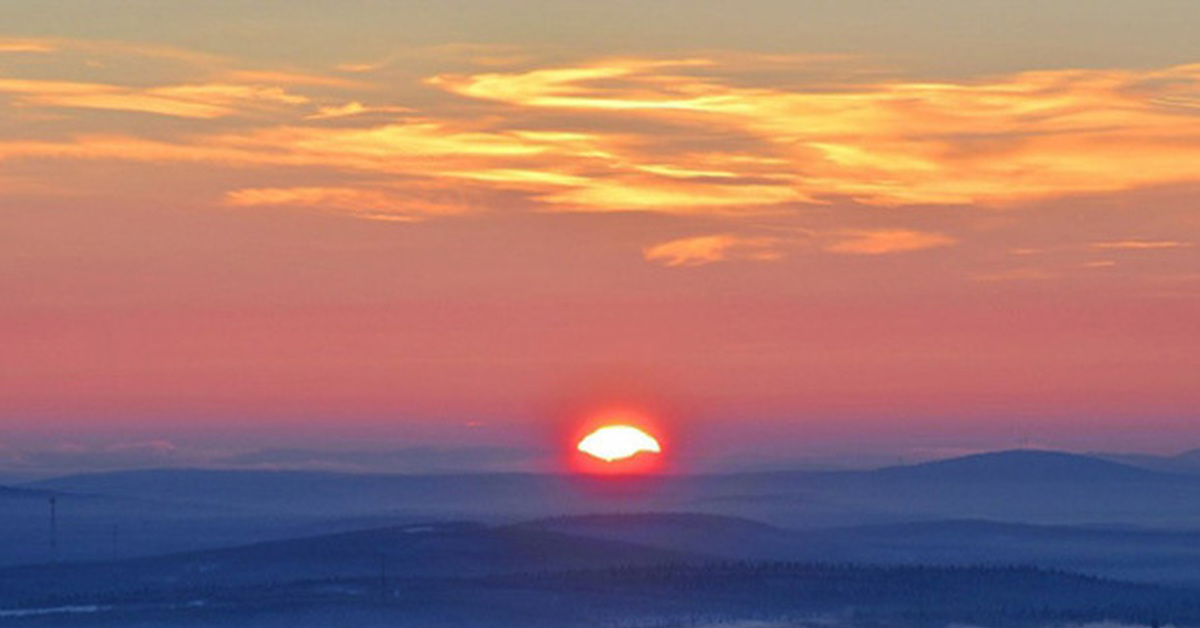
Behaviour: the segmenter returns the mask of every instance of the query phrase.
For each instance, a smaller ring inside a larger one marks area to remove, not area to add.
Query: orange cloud
[[[771,87],[750,87],[718,76],[719,61],[654,62],[643,60],[617,60],[595,65],[536,70],[520,73],[439,76],[431,82],[460,95],[518,106],[632,116],[668,123],[679,133],[719,129],[729,136],[761,142],[761,152],[784,160],[774,174],[797,197],[847,196],[878,205],[1002,203],[1074,193],[1111,191],[1200,179],[1200,118],[1192,108],[1200,81],[1200,66],[1182,66],[1158,71],[1070,70],[1025,73],[984,81],[953,83],[892,82],[787,91]],[[684,168],[705,155],[680,151],[671,156]],[[657,141],[666,146],[676,139],[665,129]],[[1131,159],[1143,167],[1128,168]]]
[[[539,197],[555,208],[567,211],[574,209],[589,211],[619,211],[642,210],[682,214],[715,211],[743,210],[805,200],[795,192],[785,187],[765,185],[721,185],[717,184],[691,185],[661,178],[630,176],[589,181],[582,185],[574,186]]]
[[[1172,241],[1123,240],[1125,241],[1096,242],[1091,245],[1093,248],[1111,250],[1154,250],[1190,247],[1193,244],[1186,242]]]
[[[305,119],[316,120],[323,120],[382,113],[393,114],[412,113],[411,109],[395,106],[386,106],[382,107],[368,106],[356,100],[342,105],[320,106],[317,113],[308,115]]]
[[[670,266],[696,266],[733,259],[763,261],[779,260],[788,251],[809,248],[815,245],[821,250],[832,253],[862,255],[881,255],[903,253],[953,245],[957,240],[943,234],[901,229],[823,232],[795,228],[786,230],[790,235],[763,236],[759,237],[733,234],[718,234],[678,239],[655,245],[644,251],[644,259]]]
[[[670,267],[692,267],[730,259],[745,259],[763,261],[779,259],[780,253],[775,250],[776,240],[772,238],[749,238],[726,234],[719,234],[679,239],[652,246],[644,251],[644,256],[647,261],[658,262]]]
[[[874,255],[908,252],[948,246],[956,243],[955,239],[941,234],[899,229],[890,230],[860,231],[846,233],[841,239],[824,247],[826,251],[845,254]]]
[[[350,212],[360,217],[383,220],[414,221],[430,216],[462,213],[470,207],[465,197],[445,194],[441,189],[421,189],[410,186],[399,189],[386,189],[350,187],[247,188],[231,191],[226,196],[227,204],[237,207],[302,207],[330,211],[341,211]]]
[[[0,77],[0,92],[12,95],[12,105],[28,108],[74,108],[112,110],[198,119],[211,119],[245,113],[275,113],[310,102],[311,98],[288,91],[291,86],[346,90],[365,88],[363,84],[339,78],[301,72],[237,68],[234,61],[215,55],[161,46],[109,41],[88,41],[57,39],[0,40],[0,52],[42,52],[35,64],[24,70],[25,77]],[[85,66],[92,75],[88,81],[79,76],[78,66]]]
[[[0,39],[0,53],[49,53],[55,51],[55,47],[47,42],[36,40],[4,39]]]
[[[1076,70],[1044,71],[959,82],[879,81],[840,83],[813,77],[814,67],[832,60],[763,58],[774,78],[793,71],[799,79],[763,81],[754,71],[753,55],[724,55],[676,60],[624,59],[513,72],[436,75],[426,82],[448,93],[438,105],[416,110],[394,102],[381,85],[297,72],[239,68],[224,58],[168,50],[163,53],[179,76],[150,85],[126,86],[110,82],[0,77],[0,92],[10,94],[8,107],[105,109],[170,116],[196,122],[136,137],[101,120],[75,121],[42,138],[0,140],[0,158],[87,159],[206,163],[220,168],[311,168],[344,180],[319,189],[339,191],[319,203],[358,214],[361,204],[387,205],[400,187],[456,189],[511,195],[530,211],[643,212],[735,216],[788,213],[798,204],[819,204],[846,197],[871,205],[1007,204],[1069,194],[1111,192],[1147,186],[1200,181],[1200,110],[1194,107],[1200,87],[1200,65],[1155,70]],[[824,249],[834,252],[868,254],[949,245],[946,236],[901,231],[841,235]],[[137,45],[23,41],[4,45],[149,57],[152,50]],[[395,183],[382,193],[376,182],[390,178]],[[360,189],[355,181],[364,176],[375,183]],[[301,185],[271,188],[301,190],[318,189]]]
[[[179,85],[144,89],[99,84],[53,81],[40,81],[0,79],[0,92],[18,95],[17,104],[28,106],[103,109],[156,114],[187,118],[217,118],[253,110],[282,106],[294,106],[308,102],[307,98],[291,94],[277,87],[228,84]]]
[[[81,52],[93,57],[108,57],[118,59],[136,58],[158,60],[168,60],[181,63],[187,66],[197,68],[214,68],[226,66],[231,62],[228,58],[212,53],[158,44],[112,40],[50,38],[28,39],[25,41],[46,46],[57,52]]]

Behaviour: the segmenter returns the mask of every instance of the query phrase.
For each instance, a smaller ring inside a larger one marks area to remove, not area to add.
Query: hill
[[[696,561],[703,557],[616,541],[574,537],[550,531],[504,527],[497,528],[468,523],[441,523],[384,528],[123,561],[73,563],[14,567],[0,570],[0,603],[14,604],[49,590],[72,596],[100,595],[111,596],[162,588],[202,588],[216,586],[248,586],[262,583],[366,577],[382,573],[395,577],[466,577],[508,573],[554,571]]]
[[[146,500],[216,506],[232,506],[249,511],[268,511],[295,514],[353,516],[373,514],[419,514],[430,518],[449,519],[496,520],[545,516],[611,504],[657,503],[670,498],[669,479],[643,485],[631,480],[606,482],[600,485],[582,478],[551,474],[490,473],[411,475],[407,474],[356,474],[329,472],[184,469],[159,469],[64,476],[29,484],[28,488],[84,492]]]
[[[871,472],[879,478],[908,480],[923,479],[964,482],[1039,482],[1072,483],[1153,482],[1172,480],[1168,475],[1095,457],[1054,451],[1032,450],[1011,450],[971,455],[907,466],[891,467]]]
[[[1156,471],[1181,474],[1200,474],[1200,449],[1195,449],[1175,455],[1164,456],[1147,454],[1115,454],[1105,453],[1095,454],[1096,457],[1111,461]]]
[[[0,485],[0,499],[7,500],[18,500],[47,499],[58,494],[53,491],[13,487]]]
[[[1008,451],[870,471],[749,473],[622,479],[543,474],[368,475],[294,471],[161,470],[83,475],[43,481],[26,488],[94,493],[221,513],[236,513],[244,517],[342,520],[387,517],[406,520],[472,520],[497,524],[565,515],[634,512],[686,512],[749,518],[780,526],[817,528],[954,519],[976,519],[1045,525],[1091,525],[1200,528],[1200,476],[1162,473],[1087,456],[1046,451]]]
[[[30,599],[0,611],[0,620],[28,618],[28,625],[53,626],[161,625],[223,627],[323,626],[505,628],[596,626],[705,626],[736,625],[772,626],[819,625],[835,628],[866,625],[923,628],[963,625],[1026,627],[1112,621],[1117,623],[1195,625],[1200,619],[1200,593],[1104,580],[1031,568],[929,567],[880,567],[786,563],[728,563],[666,564],[464,578],[335,578],[196,587],[177,584],[119,594],[97,592]]]
[[[688,513],[638,514],[565,517],[524,523],[519,526],[549,530],[571,535],[634,543],[687,553],[703,553],[738,560],[783,560],[896,565],[1031,565],[1133,581],[1200,587],[1200,531],[1175,531],[1027,525],[975,520],[954,520],[797,530],[766,525],[749,520]]]
[[[689,553],[702,553],[723,558],[743,560],[783,560],[801,558],[797,545],[800,539],[796,531],[781,528],[749,519],[698,513],[639,513],[635,514],[610,514],[552,518],[516,524],[514,528],[546,530],[577,536],[628,542]]]

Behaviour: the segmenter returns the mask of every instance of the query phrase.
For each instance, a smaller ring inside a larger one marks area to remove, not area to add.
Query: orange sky
[[[169,7],[155,17],[120,9],[90,22],[82,9],[67,20],[36,3],[16,2],[0,29],[0,430],[0,451],[42,444],[248,439],[256,446],[345,441],[530,445],[575,397],[668,403],[703,443],[733,442],[746,451],[779,448],[779,434],[795,439],[797,456],[860,445],[871,450],[1012,445],[1021,438],[1057,446],[1171,450],[1200,444],[1200,47],[1174,30],[1181,21],[1151,7],[1117,30],[1123,9],[1103,3],[1012,4],[1011,24],[989,3],[920,20],[865,0],[810,15],[792,42],[773,23],[797,17],[786,3],[756,2],[737,39],[713,26],[734,11],[699,1],[671,30],[620,31],[636,10],[515,2],[487,28],[493,8],[467,3],[460,14],[363,3],[358,14],[319,4],[267,25],[255,9]],[[413,18],[393,39],[383,26]]]

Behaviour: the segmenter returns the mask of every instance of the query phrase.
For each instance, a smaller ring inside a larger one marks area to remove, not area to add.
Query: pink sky
[[[1143,21],[1116,35],[1101,15],[1086,14],[1073,26],[1030,12],[1036,60],[981,34],[975,47],[947,28],[895,18],[871,40],[860,31],[868,12],[819,13],[804,29],[842,29],[846,44],[789,42],[770,26],[792,9],[760,1],[741,41],[714,33],[715,5],[696,13],[689,36],[571,40],[579,21],[594,18],[596,33],[615,30],[620,10],[574,8],[535,20],[533,9],[484,31],[482,3],[459,16],[421,13],[429,28],[395,42],[378,25],[401,15],[341,15],[329,5],[326,26],[302,11],[272,27],[302,38],[325,28],[334,45],[312,49],[281,36],[257,40],[221,30],[215,14],[165,10],[156,31],[139,31],[122,11],[97,20],[58,21],[34,3],[20,3],[29,17],[0,35],[0,453],[43,447],[109,448],[161,440],[181,450],[410,444],[541,447],[572,403],[608,399],[670,406],[693,440],[696,465],[736,455],[807,458],[855,450],[880,453],[1040,444],[1064,447],[1173,451],[1200,445],[1200,49],[1170,31],[1141,52]],[[955,64],[898,34],[922,32],[964,53]],[[970,30],[992,10],[938,16]],[[225,7],[230,24],[259,24],[255,14]]]

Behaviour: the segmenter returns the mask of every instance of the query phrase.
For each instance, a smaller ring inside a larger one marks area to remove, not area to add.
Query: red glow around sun
[[[609,463],[615,462],[643,454],[661,454],[661,446],[656,439],[634,425],[604,425],[583,438],[577,445],[577,450]]]
[[[629,411],[607,411],[598,413],[589,419],[582,422],[571,432],[565,445],[568,453],[568,466],[572,472],[590,475],[648,475],[660,473],[670,452],[670,443],[665,431],[658,422],[642,414]]]

